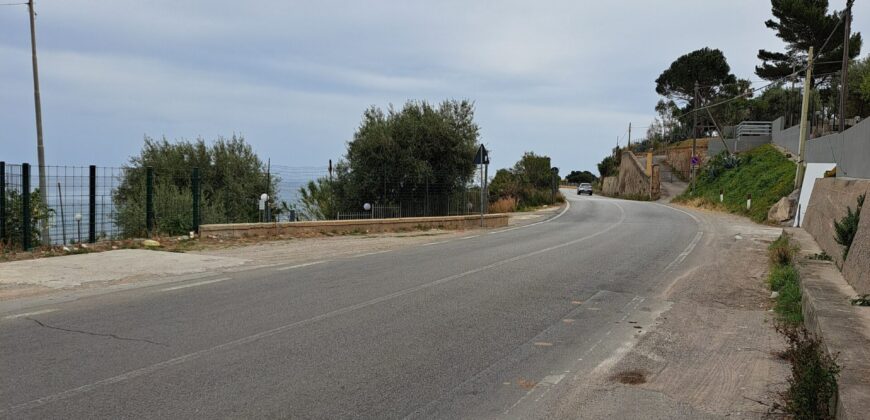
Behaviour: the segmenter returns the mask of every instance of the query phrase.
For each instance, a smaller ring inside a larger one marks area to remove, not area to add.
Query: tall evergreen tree
[[[843,20],[840,11],[828,12],[828,0],[771,0],[773,19],[766,20],[765,25],[776,32],[777,36],[785,42],[786,46],[785,52],[777,52],[760,49],[757,56],[763,63],[755,68],[755,72],[759,77],[769,80],[775,80],[785,77],[806,65],[808,48],[814,46],[815,53],[812,86],[830,80],[832,74],[840,70],[843,51]],[[849,57],[854,58],[859,55],[862,41],[860,33],[855,33],[850,36]]]

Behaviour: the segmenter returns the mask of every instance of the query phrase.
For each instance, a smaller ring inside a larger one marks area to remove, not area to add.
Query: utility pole
[[[41,105],[38,76],[38,69],[36,49],[35,26],[35,17],[33,0],[28,0],[29,17],[32,52],[32,65],[34,88],[34,97],[37,138],[38,165],[40,200],[43,208],[47,210],[47,194],[43,137]],[[43,218],[40,223],[41,225],[41,236],[43,245],[51,245],[47,220]]]
[[[628,139],[627,146],[630,151],[631,143],[631,123],[630,121],[628,128]]]
[[[690,159],[691,175],[691,182],[692,192],[694,195],[695,189],[695,166],[696,146],[696,142],[698,135],[698,127],[697,116],[699,105],[699,84],[696,79],[694,87],[693,132],[691,155]]]
[[[848,93],[848,89],[847,85],[848,81],[849,51],[850,34],[851,10],[854,0],[847,0],[846,10],[844,11],[845,15],[845,22],[843,48],[842,66],[841,75],[840,109],[840,117],[839,132],[844,132],[847,113],[846,115],[846,100]]]
[[[805,152],[807,137],[807,124],[809,103],[810,87],[810,83],[812,75],[813,61],[813,47],[809,47],[808,57],[804,87],[801,112],[799,140],[799,155],[795,180],[795,189],[799,188],[802,186],[805,169]]]

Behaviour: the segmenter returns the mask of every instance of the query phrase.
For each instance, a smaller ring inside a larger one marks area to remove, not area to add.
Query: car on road
[[[592,187],[590,183],[581,183],[577,188],[577,195],[587,194],[590,196],[592,195],[593,191]]]

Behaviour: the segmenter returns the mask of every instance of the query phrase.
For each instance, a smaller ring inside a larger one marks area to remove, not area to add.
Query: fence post
[[[96,165],[89,165],[89,218],[88,222],[89,226],[88,243],[96,243]]]
[[[153,237],[154,223],[154,207],[153,194],[154,172],[153,167],[146,167],[146,230],[149,237]]]
[[[5,187],[6,189],[5,170],[5,162],[0,161],[0,244],[5,243],[6,239],[6,194]]]
[[[193,207],[192,212],[193,218],[192,223],[194,232],[199,233],[199,229],[201,217],[200,212],[200,198],[201,194],[200,189],[201,188],[200,181],[200,175],[199,168],[196,167],[192,169],[191,179],[192,181]]]
[[[31,213],[30,202],[31,198],[30,183],[30,165],[27,163],[23,163],[22,166],[22,249],[26,251],[30,250],[31,246]]]

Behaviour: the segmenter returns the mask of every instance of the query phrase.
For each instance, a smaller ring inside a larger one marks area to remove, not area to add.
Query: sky
[[[468,99],[474,102],[482,141],[491,152],[493,168],[510,167],[526,150],[550,156],[564,174],[571,170],[597,171],[595,166],[619,140],[624,145],[629,123],[633,125],[632,138],[642,137],[655,115],[655,78],[678,56],[702,47],[721,48],[737,77],[759,81],[753,73],[758,49],[783,50],[783,44],[763,23],[771,14],[768,0],[458,1],[242,1],[36,0],[37,38],[46,164],[122,166],[141,149],[144,136],[209,140],[241,133],[263,160],[286,166],[326,166],[328,159],[339,160],[368,106],[400,106],[408,100]],[[0,6],[0,161],[36,163],[36,139],[27,6]],[[859,1],[854,7],[853,31],[865,32],[870,24],[870,7]],[[841,9],[846,0],[831,0],[831,8]]]

